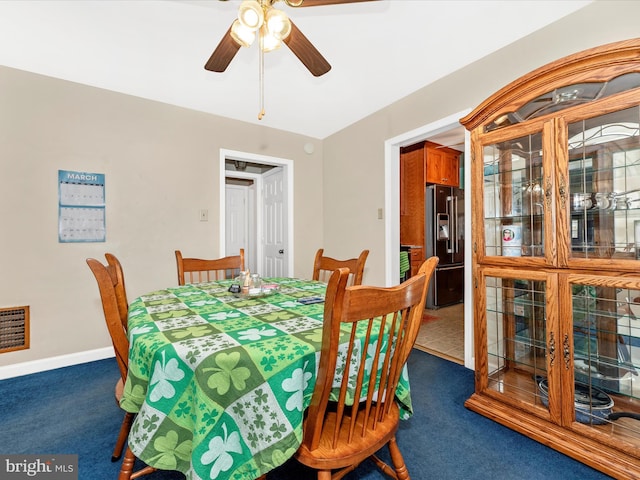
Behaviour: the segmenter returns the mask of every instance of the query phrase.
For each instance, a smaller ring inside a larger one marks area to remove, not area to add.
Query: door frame
[[[461,127],[459,119],[470,113],[472,109],[465,110],[399,135],[385,141],[385,209],[387,213],[385,217],[385,281],[387,286],[397,285],[397,273],[399,269],[400,229],[400,148],[411,145],[452,129]],[[465,130],[465,150],[463,170],[464,171],[465,201],[465,231],[464,328],[464,363],[467,368],[473,369],[475,365],[473,343],[473,310],[471,226],[471,176],[470,161],[471,157],[470,132]]]
[[[294,217],[293,189],[294,183],[293,161],[288,159],[226,149],[220,149],[219,162],[219,255],[224,257],[226,244],[226,206],[225,181],[228,176],[240,177],[239,172],[233,172],[233,175],[228,175],[225,166],[226,160],[235,160],[283,167],[284,185],[285,190],[284,194],[286,198],[287,210],[285,217],[287,222],[287,245],[285,254],[287,258],[287,276],[292,277],[294,269],[293,267],[294,249],[293,239]],[[263,214],[261,208],[256,208],[256,234],[259,238],[262,230]],[[256,238],[257,249],[256,254],[257,264],[261,266],[262,239]],[[258,204],[262,195],[261,179],[258,179],[258,189],[256,198]]]

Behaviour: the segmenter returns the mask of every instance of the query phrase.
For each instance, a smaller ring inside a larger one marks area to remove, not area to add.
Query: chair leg
[[[135,472],[133,472],[134,465],[136,460],[135,456],[129,447],[127,447],[121,468],[118,478],[118,480],[133,480],[145,475],[155,472],[157,469],[151,466],[147,466]]]
[[[118,480],[130,480],[132,474],[135,461],[135,456],[129,447],[127,447],[118,478]]]
[[[386,475],[396,480],[398,479],[396,472],[393,468],[383,461],[376,455],[372,455],[370,458],[376,465],[381,472]]]
[[[318,479],[336,480],[340,480],[359,466],[359,462],[340,469],[334,470],[318,471]]]
[[[129,479],[134,480],[142,476],[147,475],[156,471],[158,470],[153,467],[147,466],[140,470],[133,473]]]
[[[127,438],[129,434],[133,420],[135,415],[132,413],[126,412],[124,416],[122,424],[120,430],[113,452],[111,460],[113,462],[115,462],[121,458]]]
[[[390,439],[388,446],[391,458],[395,471],[395,477],[399,480],[410,480],[409,472],[408,471],[402,455],[398,446],[395,436]]]
[[[320,480],[331,480],[332,478],[332,472],[329,470],[322,470],[317,472],[317,479]]]

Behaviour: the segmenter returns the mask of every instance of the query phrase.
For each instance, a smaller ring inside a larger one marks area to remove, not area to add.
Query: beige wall
[[[519,76],[560,57],[604,43],[640,36],[640,1],[600,1],[401,100],[321,142],[315,139],[226,119],[67,82],[0,67],[0,206],[0,269],[0,306],[31,305],[31,350],[0,354],[0,366],[109,347],[95,282],[85,262],[86,257],[100,258],[107,250],[119,256],[125,269],[130,300],[147,291],[175,284],[174,249],[215,256],[218,251],[218,160],[220,148],[291,159],[294,163],[295,185],[294,275],[309,277],[314,251],[322,245],[335,256],[350,255],[364,248],[370,249],[365,282],[384,285],[384,221],[377,218],[377,210],[385,205],[384,178],[384,141],[478,104],[485,98]],[[58,169],[106,173],[107,243],[59,244],[57,238],[57,173]],[[304,154],[303,145],[312,140],[317,147],[313,155]],[[198,222],[198,210],[208,208],[209,222]]]
[[[0,354],[0,366],[102,348],[110,345],[101,309],[96,283],[85,261],[88,256],[102,259],[105,252],[115,253],[123,263],[130,300],[145,292],[177,284],[174,249],[195,255],[217,256],[219,252],[218,206],[219,192],[219,152],[221,148],[293,160],[295,191],[295,275],[310,277],[314,255],[322,240],[322,203],[322,144],[316,139],[253,125],[16,70],[0,67],[0,198],[0,307],[31,306],[31,349]],[[57,174],[59,169],[106,174],[107,243],[66,244],[58,242],[57,230],[58,210]],[[302,150],[307,141],[317,144],[312,156]],[[198,212],[204,208],[209,210],[209,222],[200,222]]]
[[[324,245],[327,250],[342,252],[354,251],[365,245],[370,249],[365,276],[366,283],[384,285],[385,247],[384,222],[376,217],[377,208],[384,205],[384,141],[465,110],[474,108],[489,96],[518,77],[559,58],[599,45],[640,36],[640,1],[621,1],[601,0],[533,34],[426,87],[324,140]],[[348,216],[335,214],[344,211],[343,205],[349,205]],[[458,39],[464,38],[464,32],[456,32]],[[439,48],[447,48],[445,41]]]

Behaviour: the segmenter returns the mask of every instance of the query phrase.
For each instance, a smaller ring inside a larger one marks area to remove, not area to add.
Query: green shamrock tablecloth
[[[129,444],[135,455],[146,463],[160,469],[181,471],[190,479],[254,479],[282,464],[294,454],[301,442],[303,414],[310,401],[315,381],[320,348],[324,303],[301,305],[296,299],[312,296],[324,296],[326,283],[282,278],[265,280],[279,285],[278,293],[258,298],[238,298],[228,291],[231,280],[170,288],[139,297],[129,307],[129,334],[130,338],[129,371],[121,404],[122,409],[137,414],[129,438]],[[398,388],[397,394],[405,419],[412,414],[408,380],[405,375]],[[345,365],[343,357],[338,365]]]

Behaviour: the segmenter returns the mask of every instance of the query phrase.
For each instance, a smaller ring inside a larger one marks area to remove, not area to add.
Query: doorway
[[[267,277],[292,276],[293,268],[293,162],[290,160],[221,149],[220,156],[220,256],[237,254],[239,248],[245,248],[245,266],[252,271]]]
[[[387,194],[385,200],[386,219],[385,232],[386,256],[385,261],[387,286],[397,283],[396,277],[399,270],[400,235],[399,231],[400,217],[399,192],[400,181],[399,168],[401,148],[426,140],[448,146],[459,145],[458,149],[464,153],[461,178],[462,186],[470,186],[470,155],[468,154],[470,146],[470,134],[459,124],[459,119],[470,113],[468,109],[385,141],[385,190]],[[459,333],[463,340],[464,360],[464,365],[472,369],[474,365],[473,350],[473,327],[471,273],[471,215],[465,215],[465,265],[464,282],[465,286],[464,302],[461,306],[463,320],[461,324],[464,331]],[[468,189],[465,198],[465,211],[471,212],[471,193]],[[431,315],[433,311],[426,311],[425,314]],[[440,312],[444,315],[449,312]]]

